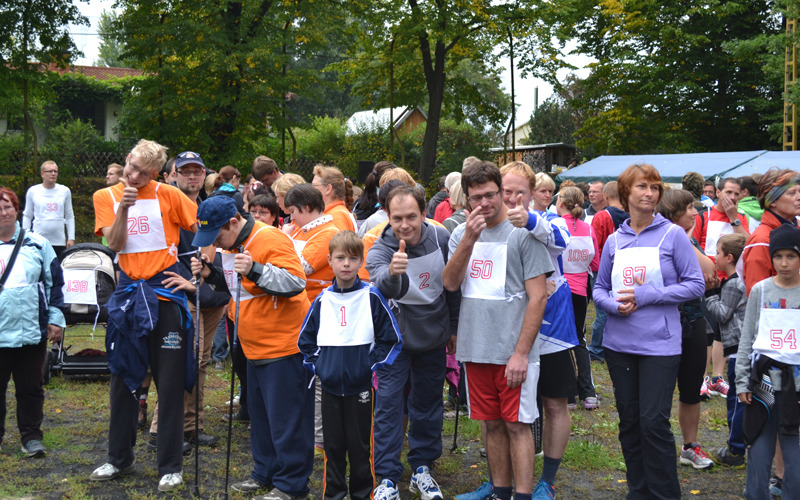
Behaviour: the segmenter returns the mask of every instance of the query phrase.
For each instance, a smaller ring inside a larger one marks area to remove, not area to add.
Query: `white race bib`
[[[800,310],[791,309],[762,308],[760,313],[757,336],[753,345],[753,351],[767,356],[776,361],[793,365],[800,364],[800,346],[798,342],[797,332],[800,328]]]
[[[490,300],[506,300],[505,284],[507,257],[507,242],[476,242],[469,260],[464,280],[461,287],[462,291],[462,297],[475,298]]]
[[[62,288],[65,303],[70,304],[76,304],[97,305],[96,284],[96,276],[94,270],[80,269],[63,269],[64,284]]]
[[[158,185],[155,189],[156,199],[137,200],[134,205],[128,208],[127,229],[127,239],[124,248],[119,252],[124,254],[149,252],[167,249],[167,243],[159,204],[157,196]],[[115,199],[114,204],[114,212],[118,212],[119,204]]]

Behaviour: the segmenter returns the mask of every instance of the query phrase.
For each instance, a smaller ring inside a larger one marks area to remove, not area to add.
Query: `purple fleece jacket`
[[[603,340],[603,347],[623,353],[652,356],[668,356],[681,354],[682,331],[678,305],[704,295],[705,285],[701,270],[691,244],[684,231],[678,227],[669,232],[662,244],[659,254],[664,287],[659,289],[648,283],[635,287],[635,297],[638,309],[625,318],[618,311],[619,304],[611,294],[611,276],[616,249],[639,247],[656,247],[673,224],[657,213],[653,222],[638,235],[630,228],[628,219],[607,239],[602,255],[597,279],[593,291],[593,297],[596,305],[609,313]]]

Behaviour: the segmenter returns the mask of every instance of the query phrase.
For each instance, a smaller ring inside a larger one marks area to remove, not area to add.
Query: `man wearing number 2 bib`
[[[468,166],[462,173],[462,186],[470,204],[466,222],[455,229],[449,241],[450,258],[443,272],[444,288],[453,291],[461,289],[462,294],[458,330],[459,341],[457,359],[465,363],[470,418],[486,421],[486,446],[494,496],[501,500],[511,500],[513,479],[516,500],[530,500],[533,488],[535,450],[530,425],[538,416],[536,397],[539,369],[539,351],[537,339],[547,300],[545,278],[555,270],[545,246],[526,231],[511,224],[501,193],[502,181],[500,170],[491,162],[483,161]]]
[[[800,409],[798,405],[800,392],[800,348],[796,332],[800,327],[800,229],[784,223],[770,233],[769,250],[773,266],[777,274],[754,285],[749,296],[736,361],[736,391],[739,399],[745,406],[743,420],[744,442],[749,446],[744,497],[748,499],[769,498],[770,470],[778,437],[785,464],[782,491],[785,498],[796,498],[800,489],[800,450],[798,446],[798,426],[800,422]]]
[[[407,458],[413,472],[409,489],[414,493],[419,492],[422,500],[442,499],[442,493],[428,470],[442,452],[441,432],[442,426],[442,391],[446,368],[446,350],[454,353],[460,294],[444,290],[441,276],[447,260],[448,230],[425,221],[425,197],[411,186],[401,185],[391,190],[385,199],[389,222],[367,255],[367,268],[371,279],[386,298],[395,300],[394,310],[403,336],[403,348],[392,365],[377,370],[378,386],[375,413],[375,473],[383,478],[374,495],[376,500],[394,500],[398,498],[397,484],[404,470],[400,458],[403,441],[404,388],[410,379],[411,386],[407,401],[409,424],[408,432],[410,449]]]
[[[133,449],[136,438],[139,403],[134,393],[144,379],[149,365],[158,390],[160,420],[157,440],[158,452],[159,491],[167,491],[182,485],[182,469],[184,390],[192,391],[195,377],[192,343],[194,329],[184,292],[167,290],[161,283],[167,278],[165,271],[177,272],[179,229],[195,230],[196,206],[178,188],[154,181],[167,159],[166,148],[152,141],[141,140],[128,155],[121,182],[94,193],[95,234],[106,237],[110,249],[119,253],[120,275],[118,287],[108,302],[109,318],[106,337],[106,347],[111,378],[108,462],[95,470],[89,478],[98,481],[109,480],[134,472],[135,459]]]

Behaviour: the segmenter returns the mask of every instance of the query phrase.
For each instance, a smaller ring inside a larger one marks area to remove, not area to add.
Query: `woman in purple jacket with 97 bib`
[[[705,286],[700,267],[685,232],[654,211],[663,194],[664,188],[658,171],[651,165],[636,164],[629,167],[617,178],[620,202],[631,215],[606,242],[593,292],[596,306],[609,313],[603,343],[619,416],[619,438],[627,469],[628,499],[671,499],[682,497],[677,474],[676,447],[669,420],[672,400],[680,360],[682,331],[678,305],[703,295]]]

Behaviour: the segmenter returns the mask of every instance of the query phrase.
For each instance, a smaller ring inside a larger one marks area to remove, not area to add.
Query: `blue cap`
[[[193,240],[192,245],[196,247],[206,247],[212,244],[217,238],[220,228],[226,224],[230,219],[235,217],[237,213],[237,209],[232,198],[225,196],[212,196],[204,201],[199,205],[197,214],[198,222],[198,230]]]
[[[190,164],[195,164],[205,168],[204,162],[199,154],[191,151],[186,151],[181,153],[176,157],[175,164],[175,168],[179,169],[184,166]]]

